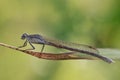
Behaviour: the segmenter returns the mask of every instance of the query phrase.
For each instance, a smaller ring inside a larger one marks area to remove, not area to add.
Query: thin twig
[[[50,53],[44,53],[27,50],[24,50],[13,46],[2,43],[0,43],[0,45],[5,47],[19,51],[20,51],[33,56],[44,59],[53,60],[58,60],[71,59],[89,59],[93,60],[93,58],[80,57],[80,56],[78,57],[76,56],[77,57],[73,56],[70,55],[75,54],[75,52],[71,52],[61,53],[56,54]],[[97,59],[97,58],[96,57],[96,59]]]
[[[40,53],[42,52],[37,52],[28,50],[24,50],[13,46],[2,43],[0,43],[0,46],[2,46],[12,49],[23,52],[30,55],[43,59],[52,60],[69,60],[74,59],[72,60],[81,59],[94,60],[98,60],[98,58],[88,55],[83,55],[83,54],[76,52],[74,52],[70,51],[72,52],[58,53],[55,54],[51,53],[42,53],[44,52]],[[77,54],[81,54],[81,55],[78,56]],[[110,63],[109,61],[108,63]]]

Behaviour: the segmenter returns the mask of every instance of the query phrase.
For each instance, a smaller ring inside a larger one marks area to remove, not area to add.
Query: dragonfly
[[[99,52],[95,47],[87,45],[74,43],[70,42],[65,42],[61,40],[58,40],[47,38],[41,35],[37,34],[30,34],[30,35],[26,33],[24,33],[23,35],[22,33],[21,39],[26,41],[24,43],[21,47],[20,45],[19,48],[21,48],[27,46],[27,42],[28,43],[30,44],[32,48],[30,49],[25,49],[28,50],[33,50],[36,48],[32,45],[35,44],[42,44],[41,54],[43,52],[45,45],[53,46],[54,47],[68,50],[78,52],[84,54],[90,55],[101,59],[107,62],[112,62],[112,60],[106,57],[99,54]]]

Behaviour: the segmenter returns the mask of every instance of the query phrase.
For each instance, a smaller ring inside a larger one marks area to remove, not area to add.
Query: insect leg
[[[18,47],[19,48],[21,48],[27,46],[27,40],[26,40],[23,45]]]
[[[45,45],[44,43],[41,50],[41,54],[43,52]]]
[[[30,44],[32,48],[30,49],[25,49],[28,50],[34,50],[35,48],[31,43],[30,41],[29,44]]]

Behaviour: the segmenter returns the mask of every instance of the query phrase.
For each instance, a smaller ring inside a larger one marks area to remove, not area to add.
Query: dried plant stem
[[[60,53],[55,54],[51,53],[44,53],[27,50],[24,50],[13,46],[2,43],[0,43],[0,46],[2,46],[12,49],[23,52],[25,53],[39,58],[51,60],[65,60],[78,59],[85,59],[94,60],[99,58],[97,58],[93,57],[95,58],[91,57],[79,56],[72,56],[76,53],[78,52],[74,52],[70,51],[72,52]]]

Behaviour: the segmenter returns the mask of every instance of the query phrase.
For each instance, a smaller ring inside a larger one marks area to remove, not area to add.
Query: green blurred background
[[[97,47],[106,48],[106,47],[113,48],[120,48],[120,1],[118,0],[0,0],[0,42],[6,43],[11,45],[18,46],[22,45],[24,41],[20,40],[21,35],[26,32],[27,33],[31,34],[36,33],[44,35],[50,37],[60,39],[65,41],[85,44],[92,45]],[[2,47],[0,47],[0,80],[120,80],[120,62],[116,60],[116,63],[112,64],[108,64],[102,61],[92,61],[82,60],[72,61],[74,60],[66,61],[52,61],[35,58],[35,57],[24,54],[20,52]],[[57,49],[46,46],[45,51],[48,52],[57,52],[62,50],[57,50]],[[38,51],[41,49],[41,45],[35,45]]]

